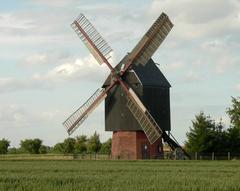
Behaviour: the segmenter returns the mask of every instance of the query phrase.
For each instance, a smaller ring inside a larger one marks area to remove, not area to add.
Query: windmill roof
[[[133,64],[132,70],[129,71],[126,75],[126,81],[129,83],[140,83],[144,86],[166,87],[171,87],[170,83],[168,81],[161,71],[152,59],[150,59],[146,65],[140,65],[142,64],[134,65]],[[111,81],[111,76],[109,75],[105,82],[104,81],[103,87],[110,85]],[[117,69],[121,68],[121,67],[124,62],[125,57],[116,67]],[[135,75],[130,75],[133,74]]]
[[[170,83],[168,81],[161,71],[157,66],[153,60],[151,58],[146,65],[140,65],[142,64],[134,65],[133,68],[132,68],[140,80],[143,85],[148,86],[156,86],[167,87],[171,87]]]

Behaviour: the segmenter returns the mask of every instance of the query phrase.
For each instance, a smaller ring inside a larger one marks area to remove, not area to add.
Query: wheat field
[[[92,191],[95,190],[112,191],[133,190],[159,190],[167,190],[180,191],[178,190],[191,191],[212,190],[221,191],[240,190],[240,161],[116,161],[106,160],[102,161],[98,160],[0,160],[0,190],[13,191],[38,191],[42,190],[59,191],[84,190]]]

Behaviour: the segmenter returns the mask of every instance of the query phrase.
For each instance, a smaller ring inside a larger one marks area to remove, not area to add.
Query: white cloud
[[[168,14],[175,25],[174,29],[176,37],[186,39],[193,39],[211,36],[221,35],[235,31],[235,34],[238,34],[240,30],[239,20],[237,16],[239,12],[240,3],[235,0],[231,0],[227,1],[223,0],[215,0],[209,1],[207,0],[199,1],[183,0],[185,1],[169,0],[154,0],[151,6],[150,13],[158,15],[162,11]]]
[[[214,0],[210,1],[206,0],[199,1],[183,0],[185,1],[171,0],[154,0],[151,5],[151,10],[155,14],[159,14],[159,10],[166,12],[176,19],[176,20],[181,21],[188,23],[192,23],[196,24],[205,23],[211,22],[217,20],[221,20],[221,19],[229,16],[233,14],[231,13],[236,13],[239,6],[239,2],[235,0],[231,0],[227,1],[223,0]]]
[[[77,2],[77,0],[50,0],[52,1],[46,0],[32,0],[33,3],[40,4],[53,7],[63,7],[71,4],[75,2]]]
[[[240,92],[240,83],[236,85],[235,88],[236,90]]]
[[[43,110],[33,110],[32,112],[29,106],[16,104],[12,104],[8,104],[10,105],[2,104],[0,107],[0,127],[4,127],[4,124],[7,124],[13,128],[16,127],[27,128],[29,127],[34,128],[34,124],[39,123],[44,124],[53,123],[61,121],[61,117],[62,117],[64,112],[56,109],[57,108],[50,110],[49,109],[45,111]]]
[[[233,68],[235,64],[235,61],[233,57],[232,56],[227,54],[222,54],[224,55],[220,55],[219,58],[218,60],[217,58],[216,68],[216,72],[219,74],[221,74]]]
[[[191,23],[207,23],[212,22],[218,20],[220,20],[229,16],[231,16],[232,12],[236,12],[236,1],[234,0],[224,1],[226,0],[213,0],[211,1],[205,0],[201,1],[194,1],[196,2],[191,1],[187,1],[186,5],[188,6],[185,15],[186,22],[187,21]]]
[[[53,111],[44,111],[39,114],[39,116],[40,120],[49,121],[56,121],[57,118],[58,120],[59,116],[62,116],[62,112],[59,110],[55,110]]]
[[[24,58],[23,63],[27,65],[39,65],[46,64],[47,60],[47,55],[45,54],[35,54],[28,56]]]
[[[176,62],[174,63],[170,63],[165,66],[168,71],[175,71],[180,69],[184,67],[186,65],[184,63],[180,62]]]
[[[21,65],[28,66],[48,65],[50,65],[59,64],[70,58],[70,54],[68,52],[54,51],[47,51],[49,52],[38,53],[34,53],[26,56],[22,59],[21,64]]]
[[[184,77],[182,81],[185,83],[193,83],[201,81],[203,79],[198,75],[199,74],[195,72],[191,70],[187,72]]]
[[[204,42],[201,46],[201,49],[205,55],[207,55],[211,63],[210,64],[214,65],[215,69],[215,71],[217,74],[221,74],[227,72],[237,66],[237,65],[239,58],[233,52],[233,50],[237,48],[235,45],[228,41],[228,36],[224,39],[220,39],[222,40],[216,39],[209,41]]]
[[[0,92],[10,92],[19,91],[23,91],[27,89],[35,89],[42,88],[43,84],[40,81],[31,79],[31,78],[20,79],[14,78],[0,78]]]
[[[54,44],[63,44],[63,40],[71,39],[73,37],[67,34],[71,30],[69,25],[72,20],[70,20],[71,14],[66,13],[59,16],[59,10],[53,10],[48,12],[39,10],[36,11],[30,10],[26,11],[10,12],[6,14],[1,14],[0,25],[0,43],[5,46],[20,45],[25,47],[29,45],[33,45],[36,46],[40,44],[45,44],[45,46]]]
[[[40,76],[35,76],[43,79],[56,81],[59,80],[67,80],[76,79],[86,81],[93,81],[98,80],[101,78],[105,79],[104,78],[109,72],[109,70],[104,64],[100,66],[92,55],[82,58],[78,58],[72,59],[67,62],[60,65],[48,71],[46,75]]]
[[[16,19],[13,15],[9,13],[4,13],[6,14],[0,14],[0,32],[3,32],[4,27],[6,32],[8,28],[9,29],[28,29],[33,27],[33,25],[32,20],[28,18],[27,20],[27,18],[22,20],[23,19]]]
[[[90,82],[95,82],[104,81],[110,71],[104,64],[100,66],[96,61],[92,55],[82,58],[69,58],[67,62],[61,64],[51,69],[44,74],[35,73],[27,78],[22,79],[14,78],[0,78],[0,92],[6,92],[21,91],[35,89],[46,89],[53,88],[56,86],[61,86],[63,82],[74,81],[87,82],[92,81]]]
[[[15,104],[12,104],[8,105],[1,105],[0,108],[0,123],[5,124],[10,124],[10,126],[13,125],[19,127],[21,127],[27,124],[27,120],[25,114],[27,113],[22,108]],[[4,127],[4,125],[0,125],[3,127]]]

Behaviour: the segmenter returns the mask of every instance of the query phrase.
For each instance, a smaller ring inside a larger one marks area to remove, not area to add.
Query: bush
[[[9,141],[5,139],[1,139],[0,142],[0,154],[6,154],[8,151],[8,147],[10,146],[10,142]]]

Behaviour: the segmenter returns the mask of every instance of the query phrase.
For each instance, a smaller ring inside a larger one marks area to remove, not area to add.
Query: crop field
[[[185,191],[190,190],[204,190],[229,191],[233,190],[240,191],[240,161],[153,161],[126,161],[94,160],[0,160],[0,190],[15,191],[25,190],[34,191],[54,191],[89,190],[104,191],[113,190],[117,191],[130,190],[172,190],[176,191],[183,190]]]

